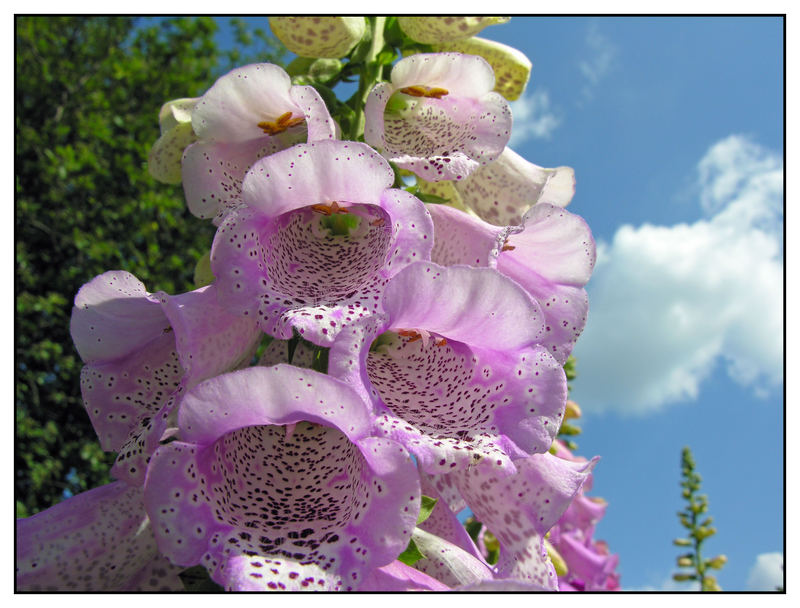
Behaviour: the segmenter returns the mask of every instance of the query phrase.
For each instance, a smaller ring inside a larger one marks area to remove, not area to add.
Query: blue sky
[[[532,78],[523,100],[514,104],[514,150],[541,166],[574,166],[578,189],[569,209],[587,219],[599,246],[598,264],[589,285],[590,321],[575,350],[579,369],[572,396],[585,411],[579,452],[586,456],[600,455],[593,492],[611,503],[597,531],[619,555],[623,584],[628,589],[682,588],[669,582],[677,550],[670,541],[682,532],[674,513],[682,506],[678,490],[680,451],[685,444],[693,449],[719,533],[707,542],[707,554],[726,553],[730,561],[718,576],[724,590],[757,588],[771,581],[783,551],[783,31],[779,18],[596,18],[514,17],[509,24],[486,29],[481,35],[519,48],[533,61]]]
[[[599,246],[598,263],[590,286],[590,322],[575,350],[579,369],[572,396],[584,410],[579,452],[586,457],[601,455],[592,494],[606,498],[610,507],[597,532],[620,557],[620,571],[625,589],[686,589],[670,581],[678,551],[671,540],[683,532],[674,513],[683,506],[678,489],[681,447],[692,447],[719,533],[707,542],[706,556],[725,553],[730,560],[718,577],[724,590],[772,589],[779,574],[783,550],[783,28],[779,18],[712,17],[708,18],[514,17],[509,24],[487,28],[481,35],[518,48],[533,61],[532,79],[524,97],[512,105],[515,120],[512,147],[530,161],[543,166],[569,165],[576,170],[577,192],[569,209],[587,219]]]

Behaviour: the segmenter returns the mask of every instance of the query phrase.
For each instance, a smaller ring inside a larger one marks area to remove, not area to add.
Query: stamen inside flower
[[[325,204],[316,204],[311,206],[312,210],[318,213],[322,214],[326,216],[330,216],[336,214],[346,214],[350,212],[344,207],[340,207],[336,201],[331,202],[333,203]]]
[[[293,117],[292,112],[289,111],[278,117],[275,122],[263,121],[256,125],[261,128],[264,133],[270,135],[276,135],[285,131],[291,127],[301,124],[305,121],[304,117]]]
[[[507,251],[514,250],[516,246],[509,245],[508,242],[509,238],[506,238],[503,245],[501,249],[501,253],[503,251]]]
[[[439,99],[449,94],[449,90],[439,87],[430,87],[423,85],[415,85],[402,88],[399,91],[408,95],[416,97],[423,97]]]

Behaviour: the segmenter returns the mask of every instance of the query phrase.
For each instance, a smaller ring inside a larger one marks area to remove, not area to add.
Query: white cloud
[[[531,94],[520,98],[510,104],[513,118],[513,125],[511,138],[509,143],[510,147],[517,147],[523,142],[530,139],[549,139],[554,131],[561,123],[561,119],[556,112],[552,110],[548,92],[544,90],[538,90]]]
[[[783,554],[779,552],[759,554],[755,562],[748,573],[747,584],[747,589],[751,591],[774,591],[779,587],[784,587],[784,572],[783,567],[784,561]]]
[[[587,101],[593,97],[595,86],[612,70],[617,54],[617,48],[608,38],[601,33],[596,22],[592,22],[588,27],[585,42],[586,48],[589,58],[579,62],[578,67],[585,81],[582,91],[582,100]]]
[[[677,582],[672,579],[672,575],[668,575],[660,585],[647,585],[640,587],[627,587],[623,586],[623,591],[630,592],[693,592],[700,591],[700,584],[696,581],[689,581]]]
[[[589,284],[590,310],[588,325],[575,350],[580,377],[575,383],[575,398],[589,411],[615,410],[643,414],[671,403],[698,398],[702,382],[720,362],[732,379],[763,397],[782,382],[783,297],[782,234],[783,165],[781,158],[740,136],[731,136],[713,145],[698,164],[699,200],[708,216],[691,224],[620,226],[610,244],[599,243],[597,266]]]

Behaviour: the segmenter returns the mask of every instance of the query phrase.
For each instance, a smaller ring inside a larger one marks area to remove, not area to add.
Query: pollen
[[[289,128],[300,124],[304,122],[304,117],[293,117],[292,112],[290,111],[278,117],[275,122],[263,121],[256,125],[261,128],[264,133],[270,135],[276,135],[285,131]]]
[[[515,249],[515,246],[509,245],[508,243],[508,239],[507,237],[501,249],[501,251],[510,251]]]
[[[430,87],[422,85],[414,85],[407,87],[401,88],[399,92],[416,97],[423,97],[439,99],[449,94],[449,90],[438,87]]]
[[[331,202],[333,203],[327,204],[316,204],[311,206],[312,210],[323,215],[328,216],[339,214],[346,214],[350,212],[346,208],[340,207],[336,201]]]

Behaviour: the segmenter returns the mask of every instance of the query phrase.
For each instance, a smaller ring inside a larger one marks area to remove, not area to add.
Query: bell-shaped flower
[[[520,51],[507,45],[494,41],[476,37],[472,37],[453,41],[433,44],[433,49],[438,52],[455,52],[483,57],[491,66],[495,75],[495,84],[494,91],[500,94],[509,101],[514,101],[522,95],[529,81],[532,65],[529,59]]]
[[[389,160],[427,181],[462,180],[480,167],[494,161],[502,152],[510,138],[512,121],[509,105],[502,96],[494,92],[495,78],[490,65],[481,57],[456,53],[415,54],[400,60],[392,69],[390,82],[379,83],[370,92],[365,107],[365,141],[377,149]]]
[[[185,150],[182,166],[182,178],[188,207],[193,214],[201,218],[214,218],[217,225],[230,208],[237,205],[245,173],[256,160],[301,142],[334,139],[335,124],[318,92],[311,86],[292,86],[290,76],[277,65],[262,63],[240,67],[224,75],[199,99],[192,113],[192,126],[198,140]]]
[[[500,475],[498,470],[483,463],[473,467],[433,478],[433,482],[440,491],[448,491],[455,488],[477,518],[500,542],[500,557],[495,569],[495,578],[528,581],[550,590],[556,590],[558,583],[555,571],[545,549],[544,537],[555,524],[578,493],[598,459],[586,463],[570,462],[544,452],[515,461],[516,470],[513,475]]]
[[[395,592],[418,591],[449,591],[450,587],[417,569],[396,560],[390,564],[374,570],[366,577],[359,590],[363,592]]]
[[[177,574],[183,569],[171,564],[160,554],[142,500],[142,489],[119,481],[76,495],[32,517],[16,520],[16,591],[53,592],[154,591],[182,591],[184,586]]]
[[[328,347],[345,324],[380,313],[381,294],[388,279],[412,261],[429,259],[433,240],[431,219],[423,204],[407,191],[390,188],[395,177],[388,163],[367,145],[355,142],[327,141],[298,145],[259,161],[245,177],[242,197],[246,206],[229,216],[217,231],[212,248],[211,264],[220,291],[220,303],[233,312],[256,320],[265,332],[278,338],[291,339],[293,327],[307,340]]]
[[[595,527],[605,513],[607,502],[601,498],[585,496],[585,492],[590,491],[592,480],[589,476],[580,491],[549,533],[549,542],[562,558],[566,571],[559,579],[559,587],[563,590],[588,591],[615,590],[618,586],[619,577],[615,572],[618,562],[618,555],[610,553],[606,542],[593,539]],[[553,445],[556,457],[576,463],[586,462],[585,458],[575,456],[561,441],[556,440]]]
[[[160,550],[175,564],[189,566],[199,563],[208,569],[212,579],[230,590],[355,590],[372,570],[393,562],[408,544],[420,507],[420,487],[416,467],[406,450],[391,440],[372,436],[370,409],[349,386],[329,376],[305,369],[279,364],[270,368],[254,367],[218,376],[199,385],[185,395],[178,414],[180,439],[159,447],[152,458],[145,485],[145,502]]]
[[[356,386],[376,407],[376,434],[399,440],[414,454],[421,469],[434,475],[486,461],[513,472],[512,458],[547,451],[560,424],[566,398],[566,382],[563,370],[539,343],[544,330],[540,307],[516,284],[489,268],[443,267],[426,262],[409,265],[388,283],[383,298],[385,317],[379,325],[355,324],[344,329],[329,353],[329,373]]]
[[[160,182],[171,184],[177,184],[181,182],[181,161],[185,148],[196,141],[197,137],[192,127],[191,114],[199,98],[184,98],[170,101],[163,105],[159,114],[160,136],[151,149],[148,155],[148,168],[150,175]]]
[[[562,366],[584,328],[588,312],[588,300],[584,287],[591,274],[596,256],[595,244],[588,226],[582,218],[559,207],[539,202],[524,215],[521,226],[498,227],[446,205],[427,205],[435,226],[435,245],[431,255],[434,262],[447,266],[464,264],[494,268],[520,285],[538,302],[544,315],[544,332],[540,341]]]
[[[216,287],[212,285],[173,297],[162,292],[150,294],[136,277],[124,271],[109,271],[95,278],[81,288],[76,296],[71,321],[71,333],[76,347],[85,365],[81,373],[81,389],[86,409],[104,450],[119,452],[111,474],[134,485],[143,483],[147,461],[168,427],[176,401],[184,390],[204,379],[232,369],[251,356],[261,334],[254,321],[229,314],[217,304]]]
[[[485,16],[480,17],[474,16],[450,16],[446,17],[426,16],[421,17],[407,16],[398,16],[398,22],[399,26],[407,36],[416,41],[425,44],[435,44],[467,38],[479,32],[489,25],[508,23],[511,17]]]
[[[574,171],[571,167],[543,168],[529,162],[507,147],[494,163],[483,166],[462,181],[434,182],[417,181],[421,191],[449,199],[454,206],[468,209],[485,221],[498,226],[519,225],[526,212],[534,205],[541,202],[565,208],[572,199],[575,191]]]
[[[366,29],[365,17],[356,16],[343,17],[328,16],[274,16],[268,18],[272,32],[286,47],[290,51],[301,57],[330,58],[337,59],[346,55],[362,38]]]

